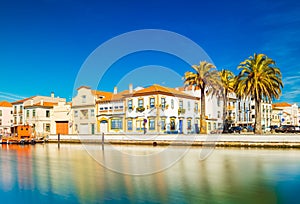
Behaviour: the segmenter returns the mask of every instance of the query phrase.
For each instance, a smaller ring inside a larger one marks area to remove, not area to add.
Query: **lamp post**
[[[280,125],[281,127],[282,119],[282,112],[279,112],[277,115],[279,116],[280,121]]]

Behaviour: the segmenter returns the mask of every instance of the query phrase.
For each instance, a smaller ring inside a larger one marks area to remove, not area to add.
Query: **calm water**
[[[1,203],[7,202],[12,203],[112,203],[248,203],[300,203],[300,150],[230,149],[217,149],[204,161],[199,161],[200,148],[191,148],[183,158],[166,170],[153,174],[141,176],[129,176],[106,169],[88,154],[82,145],[62,144],[58,150],[56,144],[38,144],[34,146],[1,146],[0,181],[0,195]],[[158,151],[163,151],[164,147],[126,146],[115,147],[125,154],[141,155],[154,154]],[[120,167],[127,168],[120,160],[110,148],[105,148],[104,152],[107,160],[115,160],[120,163]],[[158,156],[152,165],[162,163]],[[131,165],[140,165],[131,160]],[[99,147],[99,152],[103,151]]]

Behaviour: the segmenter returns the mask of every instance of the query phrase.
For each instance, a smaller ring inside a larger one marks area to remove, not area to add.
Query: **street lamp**
[[[281,127],[282,119],[282,114],[283,116],[282,112],[279,112],[277,115],[279,116],[280,121],[280,125]]]

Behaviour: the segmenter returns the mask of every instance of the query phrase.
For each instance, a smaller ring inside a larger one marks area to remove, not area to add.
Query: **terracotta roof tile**
[[[21,100],[19,100],[11,103],[14,105],[15,104],[24,103],[26,101],[31,99],[35,97],[36,96],[31,96],[33,97],[29,97]]]
[[[42,107],[52,107],[57,105],[59,103],[49,102],[43,102],[43,106],[41,103],[42,102],[39,102],[32,105],[28,105],[24,107],[37,107],[35,106]]]
[[[165,87],[160,85],[155,84],[153,85],[138,91],[135,92],[131,95],[134,96],[148,95],[155,94],[164,94],[173,96],[177,97],[181,97],[188,98],[198,99],[198,98],[185,93],[181,91],[177,90],[174,88]],[[125,94],[126,96],[130,94]]]
[[[0,103],[0,107],[12,107],[12,104],[6,101],[1,101]]]
[[[292,105],[286,102],[280,102],[276,103],[272,103],[274,104],[271,106],[276,107],[291,107]]]

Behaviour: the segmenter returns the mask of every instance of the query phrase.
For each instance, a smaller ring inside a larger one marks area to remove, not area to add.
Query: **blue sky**
[[[300,3],[296,0],[277,1],[265,0],[239,1],[214,1],[188,0],[182,1],[174,0],[170,1],[146,0],[115,0],[109,1],[91,0],[0,0],[0,67],[1,71],[0,90],[0,100],[7,100],[11,101],[24,97],[36,95],[49,95],[52,90],[56,95],[70,99],[73,93],[74,82],[81,67],[90,54],[101,44],[114,37],[130,31],[145,29],[161,29],[175,32],[190,39],[202,47],[210,57],[218,69],[229,69],[238,74],[237,65],[246,58],[255,53],[264,53],[275,60],[282,72],[285,86],[280,100],[300,104],[300,65],[298,61],[300,57]],[[127,88],[127,84],[131,82],[136,86],[141,85],[148,85],[152,82],[168,86],[178,86],[183,85],[180,76],[191,67],[188,64],[177,58],[164,53],[146,51],[129,55],[119,60],[110,67],[96,88],[111,92],[116,84],[120,90]],[[156,71],[159,66],[167,68],[162,72]],[[143,67],[148,74],[142,74]],[[168,69],[174,71],[169,76]],[[200,63],[196,60],[194,64]]]

